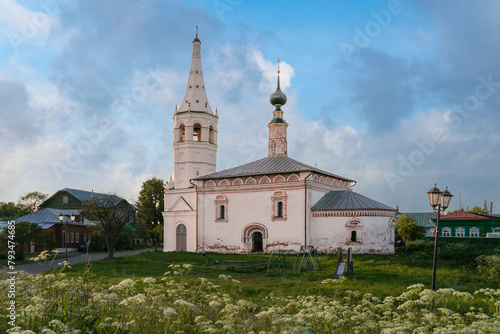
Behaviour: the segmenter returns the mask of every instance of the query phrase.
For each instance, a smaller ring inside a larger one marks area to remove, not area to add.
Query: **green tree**
[[[164,198],[165,186],[163,180],[154,177],[148,180],[143,183],[136,205],[138,209],[138,221],[139,225],[143,231],[148,231],[150,232],[142,235],[152,234],[155,228],[159,237],[162,230],[161,225],[163,225],[163,217],[162,213],[164,210]],[[156,227],[159,223],[160,227]]]
[[[467,210],[463,210],[466,212],[478,214],[489,214],[489,212],[482,209],[482,208],[478,206],[475,206],[471,209],[470,210],[468,206],[466,209]],[[461,210],[462,209],[456,209],[458,210],[449,211],[445,214],[447,215],[453,213],[455,213]]]
[[[22,221],[15,224],[15,231],[14,240],[16,244],[16,259],[24,259],[25,250],[26,246],[32,243],[32,242],[36,243],[41,235],[43,230],[38,224],[34,223],[30,223],[25,221]],[[1,234],[2,243],[6,248],[7,244],[8,229],[5,226]]]
[[[108,194],[100,198],[94,197],[87,201],[82,202],[82,212],[86,218],[97,222],[104,232],[108,254],[108,258],[113,258],[116,244],[121,232],[124,230],[126,223],[133,222],[134,218],[135,208],[126,201],[112,194]]]
[[[29,214],[30,212],[28,209],[12,202],[0,202],[0,220],[2,220],[6,221],[20,217]]]
[[[42,203],[47,199],[49,195],[41,192],[39,191],[32,191],[21,196],[18,201],[18,205],[22,207],[22,208],[26,208],[30,213],[37,211],[38,206]]]
[[[417,225],[415,221],[409,216],[405,214],[403,214],[396,219],[396,223],[395,228],[397,233],[402,237],[404,241],[412,241],[423,238],[425,235],[425,229],[423,226]]]

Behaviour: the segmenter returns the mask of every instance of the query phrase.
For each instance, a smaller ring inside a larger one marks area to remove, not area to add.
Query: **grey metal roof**
[[[416,222],[416,224],[427,228],[434,227],[434,223],[432,221],[435,217],[435,213],[433,212],[416,212],[412,213],[400,213],[396,215],[396,219],[397,218],[403,214],[407,215]]]
[[[69,193],[76,198],[81,201],[89,201],[92,197],[93,196],[98,198],[99,199],[103,199],[108,197],[111,198],[114,204],[117,204],[124,199],[115,195],[111,195],[100,193],[74,189],[69,188],[65,188],[59,191],[65,191]]]
[[[74,215],[78,215],[80,210],[74,210],[68,209],[64,210],[48,208],[46,208],[39,211],[34,212],[24,216],[14,219],[13,220],[17,223],[24,221],[41,225],[42,228],[48,228],[53,225],[61,223],[59,219],[59,214],[62,214],[64,216],[63,223],[74,224],[82,225],[82,223],[73,223],[69,216],[73,214]],[[91,222],[84,218],[83,225],[87,225]]]
[[[330,173],[314,167],[305,164],[288,157],[279,156],[277,157],[268,157],[242,165],[217,172],[196,178],[195,180],[220,179],[222,178],[246,176],[271,174],[288,173],[307,171],[313,171],[322,174],[348,181],[355,181],[350,179]]]
[[[395,211],[395,209],[391,207],[359,194],[349,190],[344,190],[340,191],[331,191],[321,198],[311,209],[320,211],[323,210],[388,210]]]

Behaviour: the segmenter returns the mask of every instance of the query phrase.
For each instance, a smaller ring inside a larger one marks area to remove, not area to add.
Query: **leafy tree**
[[[0,202],[0,220],[5,220],[5,221],[13,219],[29,214],[30,212],[28,209],[12,202]]]
[[[423,238],[425,235],[425,229],[423,226],[417,225],[415,221],[409,216],[405,214],[403,214],[396,219],[396,223],[395,228],[397,233],[402,237],[404,241],[412,241]]]
[[[22,195],[19,199],[18,204],[22,207],[28,209],[30,214],[31,213],[37,211],[38,206],[42,203],[47,199],[49,195],[41,192],[39,191],[33,191]]]
[[[30,223],[25,221],[22,221],[15,224],[15,233],[14,240],[16,244],[16,255],[17,259],[23,259],[25,252],[25,247],[32,242],[37,242],[39,237],[42,233],[42,228],[38,224],[34,223]],[[7,247],[8,234],[8,230],[6,226],[2,231],[1,235],[2,243]]]
[[[164,198],[165,186],[163,180],[154,177],[148,180],[143,183],[136,206],[138,207],[138,222],[142,229],[150,232],[155,229],[162,231],[162,227],[155,227],[159,221],[159,225],[163,225],[163,217],[162,213],[164,210]],[[156,223],[153,226],[152,222]],[[163,234],[161,232],[157,235]]]
[[[463,211],[476,214],[489,214],[489,211],[485,210],[478,206],[475,206],[471,209],[469,209],[469,207],[465,208],[467,209]],[[447,215],[453,213],[455,213],[461,210],[462,209],[458,209],[456,210],[450,211],[445,214]]]
[[[82,202],[82,208],[81,212],[86,216],[86,218],[97,222],[104,232],[109,258],[113,258],[115,247],[121,232],[124,230],[126,224],[133,221],[134,218],[135,208],[126,201],[121,199],[115,195],[111,194],[107,194],[100,198],[94,197],[87,201]]]

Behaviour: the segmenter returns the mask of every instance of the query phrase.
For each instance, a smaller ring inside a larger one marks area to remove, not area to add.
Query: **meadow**
[[[149,252],[134,256],[109,259],[57,269],[43,275],[31,276],[17,281],[17,309],[16,328],[1,319],[0,332],[13,333],[311,333],[500,333],[500,289],[497,281],[480,274],[475,268],[472,260],[461,263],[451,259],[440,259],[437,278],[437,292],[430,291],[432,260],[427,247],[409,252],[398,252],[393,255],[354,255],[354,272],[339,279],[333,279],[336,263],[336,255],[318,255],[322,270],[292,272],[295,259],[290,259],[288,272],[281,278],[281,272],[267,274],[266,270],[224,270],[208,264],[202,254]],[[257,254],[247,255],[210,253],[209,256],[220,261],[227,260],[248,261],[252,263],[268,262],[269,255]],[[2,310],[6,310],[8,299],[3,294],[0,301]],[[6,281],[2,281],[2,290],[8,289]]]

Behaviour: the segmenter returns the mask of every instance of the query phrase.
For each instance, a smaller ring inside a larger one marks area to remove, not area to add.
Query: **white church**
[[[287,132],[288,124],[285,120],[282,108],[288,99],[280,89],[279,70],[277,88],[269,99],[275,110],[270,114],[268,150],[268,156],[246,164],[220,171],[216,167],[218,141],[218,113],[213,111],[208,101],[201,63],[201,43],[197,33],[193,43],[192,59],[185,97],[174,115],[174,172],[167,185],[164,202],[164,251],[200,251],[243,253],[293,249],[297,251],[303,246],[312,245],[319,252],[328,253],[335,252],[338,247],[351,247],[354,253],[372,253],[385,254],[394,252],[394,224],[395,209],[352,191],[356,181],[307,165],[288,157]]]

